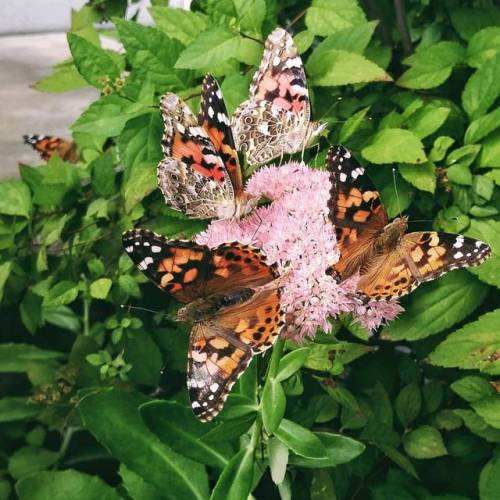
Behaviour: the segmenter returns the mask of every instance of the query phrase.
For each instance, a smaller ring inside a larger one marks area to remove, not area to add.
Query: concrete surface
[[[98,94],[95,89],[86,89],[60,94],[52,94],[35,91],[29,86],[50,73],[52,65],[69,57],[65,33],[47,33],[34,35],[23,35],[0,37],[0,177],[16,177],[18,162],[38,164],[38,158],[35,152],[23,143],[22,135],[34,133],[70,137],[69,126]]]

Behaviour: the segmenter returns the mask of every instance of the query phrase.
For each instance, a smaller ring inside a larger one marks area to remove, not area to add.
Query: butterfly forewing
[[[77,163],[79,159],[76,152],[76,146],[74,142],[57,137],[32,134],[34,135],[24,135],[23,138],[25,143],[31,146],[34,150],[38,152],[43,160],[48,161],[52,156],[56,155],[60,156],[63,160],[73,163]]]

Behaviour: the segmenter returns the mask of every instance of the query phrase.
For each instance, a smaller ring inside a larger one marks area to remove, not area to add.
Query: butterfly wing
[[[63,160],[73,163],[78,163],[78,157],[76,153],[76,147],[74,142],[65,140],[58,137],[32,134],[33,135],[24,135],[23,138],[25,143],[31,146],[34,150],[38,152],[43,160],[48,161],[52,156],[56,155],[60,156]]]
[[[229,118],[220,87],[216,79],[212,75],[207,74],[202,85],[202,95],[199,114],[198,121],[210,138],[215,150],[222,159],[231,180],[236,196],[242,195],[243,189],[243,179]]]
[[[200,420],[209,421],[220,412],[233,385],[245,370],[254,355],[270,347],[284,326],[285,313],[280,304],[280,293],[277,286],[258,289],[251,298],[241,303],[220,309],[213,320],[196,324],[192,331],[188,359],[188,388],[193,411]]]
[[[124,233],[122,239],[123,245],[126,252],[137,267],[141,271],[160,288],[168,292],[180,302],[187,303],[198,297],[204,292],[206,280],[211,268],[211,251],[205,246],[188,241],[170,240],[149,230],[141,229],[133,229]]]
[[[415,289],[420,283],[433,280],[445,273],[455,269],[479,265],[490,256],[491,250],[489,246],[481,241],[459,235],[431,231],[407,233],[403,237],[400,245],[395,251],[388,255],[380,255],[370,261],[368,272],[361,277],[357,288],[359,298],[364,302],[384,300],[391,300],[406,294]]]
[[[261,64],[253,79],[250,89],[250,99],[241,104],[234,114],[233,125],[237,149],[246,153],[250,164],[261,164],[286,153],[293,153],[308,145],[313,135],[318,135],[323,129],[312,132],[316,125],[309,129],[310,111],[309,96],[303,64],[292,38],[283,28],[277,28],[267,38]]]
[[[336,230],[337,243],[341,256],[339,262],[334,265],[332,271],[342,279],[350,277],[374,255],[373,243],[378,233],[388,222],[388,217],[380,199],[380,195],[362,167],[346,148],[337,146],[330,149],[326,164],[331,184],[329,206],[329,217]]]
[[[234,212],[234,190],[228,171],[206,131],[203,127],[199,126],[196,118],[186,104],[176,94],[168,93],[162,97],[160,106],[164,122],[164,132],[162,142],[162,148],[166,158],[159,163],[157,171],[158,183],[168,205],[194,218],[222,218],[231,217]]]

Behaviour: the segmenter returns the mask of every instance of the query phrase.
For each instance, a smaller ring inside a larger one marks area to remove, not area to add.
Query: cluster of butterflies
[[[192,218],[211,219],[239,219],[252,211],[259,201],[246,194],[237,151],[242,152],[250,165],[259,165],[288,153],[298,152],[314,143],[324,131],[326,125],[310,121],[310,103],[303,64],[291,36],[279,27],[271,33],[266,41],[262,62],[250,85],[250,98],[238,107],[231,122],[217,81],[208,74],[203,83],[200,111],[197,118],[178,96],[169,92],[161,100],[164,128],[162,147],[165,157],[158,165],[158,183],[168,205]],[[225,243],[213,249],[188,241],[170,240],[145,229],[133,229],[123,234],[123,247],[137,267],[158,286],[184,305],[178,312],[177,320],[193,323],[188,354],[188,388],[193,412],[201,421],[209,421],[220,412],[232,386],[248,365],[254,355],[261,353],[271,346],[285,325],[287,315],[280,301],[281,291],[275,266],[266,264],[264,255],[259,249],[236,242]],[[390,222],[378,192],[362,167],[345,148],[338,146],[330,149],[326,163],[331,185],[329,208],[330,219],[336,230],[340,259],[327,270],[339,283],[359,274],[356,296],[363,303],[395,299],[410,292],[423,282],[435,279],[447,271],[463,267],[479,265],[490,255],[490,248],[483,242],[459,235],[431,231],[406,233],[407,217],[400,217]]]

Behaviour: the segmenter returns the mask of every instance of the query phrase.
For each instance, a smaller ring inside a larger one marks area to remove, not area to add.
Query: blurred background
[[[66,138],[70,137],[69,127],[87,105],[97,97],[96,89],[87,88],[58,94],[41,92],[33,89],[32,85],[52,72],[53,65],[71,57],[66,40],[66,32],[70,26],[72,9],[79,9],[85,4],[86,0],[17,0],[15,1],[0,1],[0,113],[2,124],[2,132],[0,136],[0,177],[10,177],[17,176],[17,162],[36,163],[40,160],[36,153],[23,143],[22,135],[27,134],[43,134],[60,136]],[[150,1],[142,0],[135,3],[128,16],[137,15],[141,22],[148,23],[150,19],[147,11]],[[172,6],[188,8],[190,0],[164,0]],[[117,44],[110,38],[103,38],[103,46]]]

